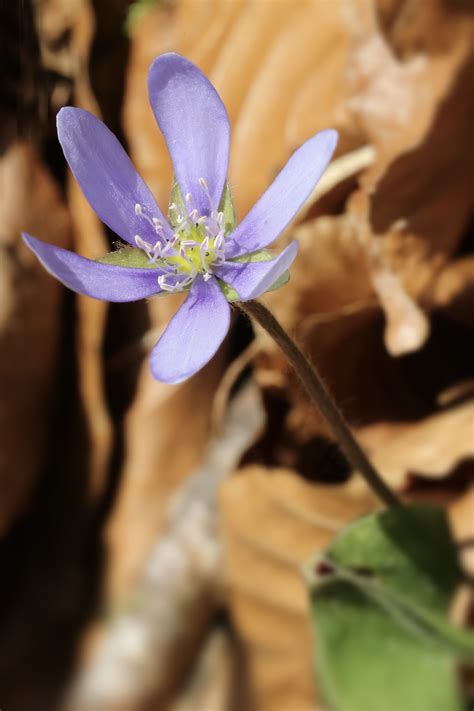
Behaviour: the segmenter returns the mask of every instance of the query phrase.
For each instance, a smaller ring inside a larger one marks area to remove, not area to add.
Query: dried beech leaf
[[[425,342],[429,333],[429,321],[427,317],[413,299],[406,292],[398,277],[386,268],[380,266],[374,268],[371,275],[373,286],[386,317],[386,326],[384,336],[387,349],[391,355],[398,356],[418,350]]]
[[[470,22],[443,2],[435,1],[429,4],[432,11],[425,13],[421,5],[412,8],[410,19],[412,50],[402,57],[396,55],[377,25],[373,5],[359,3],[355,15],[364,31],[356,40],[350,58],[352,95],[347,104],[377,149],[377,160],[361,177],[360,190],[351,196],[349,208],[359,226],[360,235],[377,270],[380,264],[397,278],[411,297],[424,300],[440,268],[457,248],[467,223],[471,202],[472,168],[464,162],[465,147],[469,140]],[[412,348],[422,344],[429,333],[418,313],[418,332],[412,337]],[[405,346],[393,334],[393,329],[387,329],[389,351],[396,352]],[[392,321],[396,305],[392,299],[381,299],[381,305],[387,312],[388,322]],[[413,308],[406,311],[407,327],[413,332]],[[400,308],[396,318],[402,322],[404,309]]]
[[[435,306],[444,310],[453,318],[469,326],[474,326],[474,257],[468,256],[453,261],[441,271],[434,287],[434,292],[432,298]]]
[[[285,162],[296,145],[288,142],[287,126],[291,119],[291,108],[299,90],[308,75],[316,73],[322,60],[328,55],[329,48],[336,53],[340,43],[344,43],[345,27],[341,19],[340,6],[332,3],[302,3],[295,7],[287,21],[281,25],[279,33],[260,64],[253,72],[252,83],[240,109],[234,128],[230,174],[235,197],[238,214],[245,214]],[[308,128],[307,137],[318,130],[336,124],[331,110],[335,84],[328,75],[328,106],[325,112],[324,95],[314,96],[313,121]],[[296,133],[294,123],[291,134]],[[268,5],[268,13],[273,10]],[[342,73],[339,78],[343,81]]]
[[[122,481],[115,509],[107,524],[107,539],[109,547],[108,594],[112,600],[121,599],[135,580],[162,525],[164,511],[171,494],[200,461],[208,441],[211,417],[211,406],[223,367],[223,350],[200,373],[185,383],[171,387],[153,380],[147,360],[143,363],[135,396],[125,420],[125,457],[122,464]],[[169,317],[160,315],[154,322],[163,328]],[[173,299],[167,301],[167,308]]]
[[[376,503],[371,496],[353,497],[341,487],[312,486],[286,470],[267,470],[258,466],[246,468],[222,486],[220,498],[226,547],[225,567],[227,572],[228,600],[234,625],[241,643],[245,644],[248,681],[249,707],[261,711],[287,711],[291,709],[309,710],[314,708],[314,689],[311,666],[311,635],[308,599],[300,567],[312,554],[327,545],[338,531],[352,519],[372,509]]]
[[[20,232],[24,230],[62,247],[70,247],[71,235],[68,213],[51,176],[30,144],[18,142],[11,145],[2,155],[0,161],[0,175],[2,190],[0,197],[1,230],[0,291],[1,384],[0,431],[0,535],[4,535],[13,521],[24,509],[43,466],[53,410],[53,390],[56,386],[55,375],[59,354],[62,286],[51,278],[21,241]]]
[[[445,477],[463,461],[474,458],[474,402],[468,402],[458,406],[439,412],[408,426],[404,423],[380,423],[361,429],[358,434],[374,462],[393,487],[404,487],[410,474],[432,479]]]
[[[474,574],[474,547],[473,543],[474,539],[474,486],[470,486],[465,493],[454,501],[450,507],[449,515],[455,538],[460,544],[461,559],[464,566],[471,576]],[[473,597],[473,589],[470,590],[471,606],[474,602]]]

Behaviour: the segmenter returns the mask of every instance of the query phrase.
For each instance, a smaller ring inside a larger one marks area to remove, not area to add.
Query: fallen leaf
[[[57,386],[55,375],[60,354],[62,286],[51,278],[21,241],[20,232],[26,231],[59,246],[69,247],[71,239],[71,229],[67,209],[48,170],[31,144],[19,140],[7,148],[1,157],[0,166],[2,190],[0,198],[0,213],[2,217],[0,280],[1,287],[0,336],[2,342],[0,371],[2,398],[0,410],[0,484],[3,492],[0,498],[0,535],[4,536],[13,521],[23,512],[44,465],[50,434],[50,419],[53,415],[54,390]],[[54,213],[54,224],[50,223]]]
[[[220,502],[225,543],[225,567],[227,575],[227,598],[233,624],[243,649],[246,674],[245,686],[241,685],[243,697],[249,696],[248,708],[258,711],[287,711],[291,709],[310,711],[314,708],[315,692],[311,666],[311,635],[308,598],[301,570],[302,564],[316,551],[321,550],[352,519],[374,508],[375,500],[371,495],[353,496],[338,486],[313,486],[286,470],[269,470],[255,466],[246,468],[221,486]]]

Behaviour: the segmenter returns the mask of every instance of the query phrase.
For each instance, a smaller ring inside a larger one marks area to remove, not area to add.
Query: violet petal
[[[47,271],[69,288],[77,292],[97,299],[115,302],[125,302],[138,300],[160,292],[157,279],[162,273],[162,269],[142,269],[123,267],[97,262],[78,255],[68,250],[46,243],[22,232],[23,240],[36,255]]]
[[[149,73],[149,92],[150,102],[158,124],[165,138],[173,164],[175,176],[180,187],[183,198],[189,193],[192,197],[191,208],[196,207],[200,214],[210,214],[210,203],[205,191],[199,183],[199,178],[205,178],[213,206],[216,210],[222,194],[228,166],[230,130],[227,112],[217,92],[204,74],[190,61],[175,53],[168,53],[158,57],[151,65]]]
[[[298,243],[294,241],[274,259],[269,261],[244,263],[228,261],[214,270],[216,275],[238,292],[241,302],[256,298],[269,289],[289,267],[295,259],[298,249]]]
[[[305,142],[291,157],[270,186],[225,242],[226,258],[234,257],[262,249],[276,239],[291,221],[316,185],[330,160],[336,146],[338,135],[336,131],[330,129],[322,131]]]
[[[86,198],[100,219],[125,241],[135,245],[134,236],[138,235],[154,244],[159,238],[150,222],[143,216],[156,217],[163,223],[165,236],[171,236],[172,232],[166,220],[159,209],[150,190],[136,171],[125,151],[116,137],[101,121],[87,111],[71,107],[65,107],[58,112],[57,119],[58,136],[68,163]],[[144,215],[136,215],[135,204],[141,204]]]
[[[228,332],[230,321],[230,307],[214,277],[205,282],[202,277],[197,277],[193,283],[186,299],[169,323],[160,339],[151,353],[151,369],[154,377],[158,380],[172,384],[181,382],[191,376],[206,364],[216,352]]]

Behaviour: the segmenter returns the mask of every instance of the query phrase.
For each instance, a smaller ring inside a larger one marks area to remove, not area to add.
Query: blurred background
[[[277,348],[244,318],[236,318],[224,346],[204,370],[180,386],[166,386],[151,379],[147,355],[179,302],[179,297],[112,306],[70,293],[48,275],[19,239],[21,230],[94,259],[112,248],[115,239],[95,217],[69,173],[55,134],[55,114],[64,105],[82,106],[103,119],[125,145],[135,165],[165,210],[171,182],[171,166],[147,99],[147,66],[161,52],[177,51],[198,64],[216,86],[228,108],[232,129],[230,180],[238,216],[243,217],[298,145],[320,129],[333,127],[341,134],[336,156],[313,195],[276,247],[297,237],[301,248],[288,285],[263,300],[316,361],[363,446],[391,486],[409,500],[433,501],[445,506],[459,541],[474,537],[474,348],[473,131],[472,2],[466,0],[106,0],[3,0],[0,4],[1,61],[0,258],[0,707],[5,711],[326,711],[311,666],[312,644],[307,595],[299,567],[351,520],[380,506],[357,475],[353,474]],[[472,600],[465,594],[453,613],[460,624],[472,620]]]

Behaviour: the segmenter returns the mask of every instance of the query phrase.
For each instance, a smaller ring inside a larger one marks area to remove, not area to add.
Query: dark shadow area
[[[74,295],[65,292],[63,336],[56,378],[54,410],[42,473],[28,509],[0,542],[0,565],[3,583],[0,589],[0,695],[3,707],[12,711],[52,711],[72,668],[79,631],[97,605],[102,553],[98,530],[87,498],[89,459],[89,444],[87,428],[78,393],[73,329]]]

